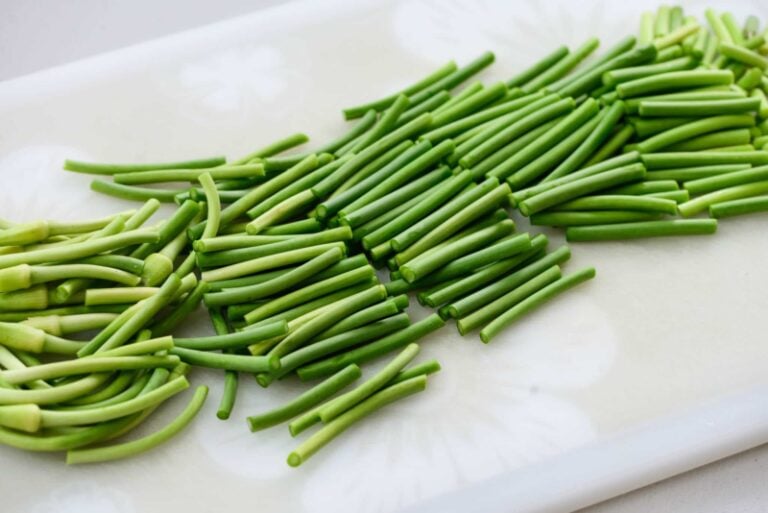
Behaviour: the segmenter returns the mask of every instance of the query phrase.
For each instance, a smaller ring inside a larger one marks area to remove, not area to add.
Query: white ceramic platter
[[[218,372],[194,372],[193,383],[210,383],[212,396],[194,424],[177,439],[148,455],[112,464],[66,468],[60,455],[28,454],[0,446],[3,474],[0,484],[3,511],[33,512],[266,511],[361,513],[392,511],[568,511],[761,443],[768,439],[768,342],[765,336],[768,275],[768,215],[723,221],[716,236],[574,245],[570,270],[594,264],[599,277],[532,315],[486,347],[475,336],[460,338],[452,325],[423,340],[423,356],[439,358],[445,370],[432,378],[427,392],[385,409],[345,434],[298,469],[288,468],[284,459],[296,443],[281,426],[255,435],[247,431],[244,417],[285,401],[302,388],[294,383],[280,383],[265,391],[245,377],[232,420],[221,423],[214,414],[222,383]],[[306,131],[319,143],[346,130],[339,109],[393,91],[453,58],[464,63],[487,48],[496,51],[497,63],[481,79],[504,79],[561,43],[575,45],[596,34],[605,47],[637,29],[640,11],[652,7],[648,2],[415,0],[406,2],[297,2],[0,84],[0,216],[18,220],[38,218],[90,218],[132,207],[129,203],[89,192],[89,177],[60,171],[64,157],[106,161],[172,160],[220,153],[235,157],[292,132]],[[731,11],[768,18],[764,2],[727,2]],[[178,397],[144,427],[146,432],[161,425],[184,405]],[[209,332],[204,314],[184,326],[186,332]],[[698,2],[686,8],[700,15],[706,4]]]

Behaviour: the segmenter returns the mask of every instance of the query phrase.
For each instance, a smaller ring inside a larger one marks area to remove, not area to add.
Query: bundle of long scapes
[[[0,442],[31,451],[66,451],[70,464],[130,456],[157,445],[184,427],[201,407],[207,390],[200,386],[182,416],[149,437],[115,445],[107,443],[136,427],[164,400],[187,388],[188,365],[225,369],[225,388],[217,416],[227,419],[234,404],[239,372],[252,374],[262,386],[293,376],[313,384],[286,406],[247,418],[253,431],[288,422],[291,436],[320,424],[287,458],[296,467],[352,424],[384,405],[425,389],[428,375],[440,369],[437,361],[417,361],[418,340],[454,319],[462,335],[477,329],[483,342],[558,294],[594,276],[593,267],[561,275],[569,247],[547,248],[547,237],[518,232],[508,213],[514,207],[534,224],[564,227],[568,241],[581,241],[714,233],[718,218],[768,209],[768,68],[766,36],[753,16],[741,26],[731,15],[707,11],[704,26],[677,7],[663,7],[642,17],[639,37],[628,37],[584,64],[599,45],[593,38],[574,51],[562,46],[507,82],[460,86],[495,60],[490,52],[461,68],[451,62],[404,90],[377,101],[344,110],[346,119],[359,119],[345,135],[306,154],[282,154],[309,139],[295,134],[228,164],[221,158],[157,164],[100,164],[66,161],[67,170],[113,176],[114,182],[94,180],[93,190],[145,202],[141,209],[90,222],[3,224],[0,233],[0,367]],[[197,338],[172,337],[173,330],[202,302],[207,306],[217,335]],[[177,202],[178,210],[158,225],[142,228],[161,202]],[[410,292],[436,312],[415,322],[407,313]],[[363,364],[383,357],[391,360],[356,386]],[[174,190],[145,184],[192,181],[193,187]],[[374,267],[390,269],[391,280],[380,283]],[[79,342],[73,335],[95,331],[96,335]]]

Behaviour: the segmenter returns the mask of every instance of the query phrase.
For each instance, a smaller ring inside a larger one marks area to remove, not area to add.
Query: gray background
[[[287,0],[218,0],[214,1],[154,0],[119,1],[115,0],[0,0],[0,81],[165,35],[233,17],[282,3]],[[681,513],[756,513],[768,510],[768,488],[765,483],[768,472],[768,444],[758,448],[588,508],[579,513],[640,513],[666,511]]]

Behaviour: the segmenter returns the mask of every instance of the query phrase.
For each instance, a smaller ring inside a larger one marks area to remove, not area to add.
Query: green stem
[[[500,179],[507,178],[511,186],[518,189],[538,178],[547,171],[539,166],[526,166],[543,153],[555,146],[558,142],[577,130],[597,114],[598,110],[598,103],[593,99],[589,98],[561,120],[551,129],[511,157],[501,165],[496,167],[490,174]]]
[[[674,215],[678,212],[674,201],[651,197],[620,195],[609,195],[588,196],[580,198],[558,205],[557,210],[568,211],[613,210],[620,210],[659,213]]]
[[[721,43],[719,46],[719,51],[723,56],[751,67],[755,67],[764,71],[768,68],[768,59],[762,56],[758,53],[738,45],[726,43]]]
[[[91,174],[110,175],[121,173],[132,172],[157,170],[178,169],[189,169],[210,168],[223,165],[226,161],[225,157],[221,156],[184,161],[173,162],[153,163],[118,164],[110,163],[95,163],[72,160],[65,160],[64,165],[65,170]]]
[[[568,48],[564,46],[560,46],[556,50],[537,61],[531,66],[507,81],[507,86],[510,88],[524,85],[543,73],[565,57],[569,52]]]
[[[326,199],[344,182],[363,166],[388,150],[405,140],[413,138],[428,127],[431,122],[431,114],[425,114],[392,131],[353,156],[333,173],[311,188],[315,197],[319,199]]]
[[[401,126],[426,113],[434,112],[447,105],[453,99],[448,91],[439,91],[426,100],[412,108],[407,109],[398,119],[396,126],[397,127]]]
[[[116,319],[77,353],[80,357],[118,347],[125,343],[140,330],[163,308],[169,303],[180,286],[182,281],[176,276],[172,274],[155,295],[137,304],[135,308],[123,314]]]
[[[319,384],[303,393],[291,401],[276,409],[258,415],[247,417],[251,432],[268,428],[286,421],[302,413],[329,398],[362,375],[360,369],[357,365],[351,364]]]
[[[220,216],[220,226],[227,226],[256,205],[306,176],[320,166],[320,160],[314,153],[306,157],[294,166],[264,183],[256,186],[239,199],[222,210]],[[203,222],[190,229],[192,238],[196,239],[201,236],[207,223]]]
[[[283,339],[270,351],[269,355],[281,357],[302,346],[315,336],[346,317],[372,304],[382,300],[386,297],[386,291],[383,286],[377,285],[340,301],[324,309],[321,314],[315,316]]]
[[[93,424],[120,418],[158,405],[167,399],[189,387],[189,382],[183,377],[178,377],[152,391],[121,403],[100,408],[86,410],[66,411],[40,410],[42,427],[48,427],[70,426]]]
[[[244,164],[256,159],[269,157],[280,153],[289,149],[305,143],[309,141],[309,137],[302,133],[296,133],[275,142],[257,150],[233,162],[233,164]]]
[[[759,196],[755,197],[725,201],[713,204],[709,208],[710,216],[717,219],[722,218],[760,212],[768,211],[768,196]]]
[[[100,374],[93,374],[71,382],[53,387],[37,389],[24,389],[6,388],[0,387],[0,404],[6,405],[17,404],[27,404],[50,405],[65,403],[84,396],[97,389],[105,383],[110,377],[110,373],[102,373]]]
[[[415,242],[420,237],[447,219],[454,213],[470,203],[492,187],[493,183],[483,184],[464,194],[460,195],[443,205],[448,199],[453,197],[471,183],[472,176],[470,171],[464,171],[440,184],[430,191],[424,199],[383,225],[362,237],[363,246],[369,250],[395,236],[396,244],[404,245]]]
[[[285,320],[280,320],[261,325],[255,328],[238,332],[218,334],[214,336],[204,337],[188,338],[174,337],[174,343],[177,348],[205,351],[232,349],[242,348],[260,341],[288,334],[287,324]]]
[[[727,201],[763,195],[768,193],[768,180],[754,182],[741,184],[714,191],[692,199],[679,205],[678,210],[683,217],[689,217],[705,210],[711,205]]]
[[[184,411],[170,423],[157,432],[140,439],[118,445],[88,449],[70,450],[67,454],[67,464],[77,464],[110,461],[134,456],[150,450],[167,441],[186,427],[201,409],[207,396],[208,390],[207,386],[199,386]]]
[[[208,290],[208,284],[204,281],[200,281],[175,310],[152,326],[152,331],[157,334],[169,334],[191,314],[195,310],[202,300],[204,295]]]
[[[554,226],[561,227],[595,225],[600,225],[638,221],[647,221],[659,219],[663,215],[659,213],[621,210],[572,211],[547,211],[531,215],[530,220],[531,224],[535,226]]]
[[[395,102],[400,95],[410,96],[423,90],[449,76],[457,70],[456,62],[450,61],[425,77],[406,88],[398,92],[381,99],[353,107],[343,109],[344,117],[348,120],[358,118],[371,111],[381,111],[385,109]]]
[[[367,281],[375,276],[374,269],[370,266],[364,266],[301,288],[284,295],[275,298],[245,315],[245,321],[251,324],[267,318],[289,308],[353,285]]]
[[[72,401],[67,404],[58,406],[53,409],[66,411],[82,409],[96,408],[112,404],[116,404],[125,400],[131,399],[137,396],[149,380],[151,373],[140,371],[123,371],[118,373],[114,379],[95,393]]]
[[[0,293],[0,312],[5,311],[38,310],[43,310],[47,308],[49,303],[49,296],[48,291],[45,285],[37,285],[26,289],[18,290],[4,293]]]
[[[136,275],[140,275],[143,269],[144,264],[143,260],[123,255],[108,254],[104,255],[98,255],[77,260],[72,263],[95,265],[117,269]]]
[[[342,156],[337,159],[325,164],[300,178],[290,181],[257,202],[246,213],[249,218],[253,219],[258,217],[276,206],[287,199],[294,196],[299,193],[310,189],[317,184],[330,176],[352,159],[352,154]],[[274,229],[274,226],[264,230],[264,234]],[[280,178],[286,173],[283,173],[276,178]]]
[[[691,69],[696,67],[698,63],[698,59],[691,57],[680,57],[682,58],[668,60],[663,62],[623,68],[615,69],[604,73],[602,79],[604,84],[614,88],[617,84],[627,82],[633,80],[672,71],[681,71]]]
[[[594,51],[599,45],[599,41],[595,38],[590,38],[573,52],[568,54],[560,60],[555,63],[542,73],[537,76],[521,88],[525,92],[532,92],[549,85],[563,77]]]
[[[274,371],[280,369],[280,362],[278,357],[268,356],[259,356],[216,353],[176,347],[169,351],[171,354],[176,356],[186,363],[202,367],[254,373]]]
[[[544,97],[544,92],[536,92],[524,96],[498,105],[492,106],[463,118],[434,129],[420,136],[420,140],[428,140],[434,144],[448,138],[454,137],[482,126],[486,123],[491,122],[520,109]]]
[[[507,86],[502,82],[498,82],[486,88],[479,92],[461,100],[458,100],[455,104],[447,105],[437,111],[433,117],[431,128],[438,127],[472,114],[491,104],[505,96],[507,92]]]
[[[290,237],[283,240],[261,245],[214,252],[206,252],[198,254],[197,259],[198,265],[202,268],[219,267],[266,256],[279,254],[284,252],[318,245],[351,240],[353,231],[348,227],[344,226],[325,230],[317,233]],[[258,235],[242,236],[245,237],[259,237]]]
[[[14,254],[0,255],[0,268],[10,267],[21,264],[39,264],[80,259],[121,248],[141,243],[152,243],[159,240],[158,232],[154,230],[140,229],[114,235],[64,246]]]
[[[276,224],[287,217],[295,216],[299,213],[307,210],[316,200],[315,196],[311,190],[306,190],[284,200],[251,221],[246,227],[247,232],[252,235],[258,234],[268,227]]]
[[[175,197],[179,194],[185,193],[187,189],[164,189],[132,186],[98,180],[93,180],[90,185],[91,190],[114,197],[134,201],[145,201],[154,200],[165,203],[175,203]]]
[[[446,166],[442,166],[437,169],[408,184],[389,193],[357,209],[340,213],[341,222],[352,227],[357,227],[385,213],[443,182],[451,176],[451,170]]]
[[[438,361],[433,359],[413,366],[398,373],[388,384],[389,386],[404,382],[404,381],[422,376],[433,374],[440,371],[441,367]]]
[[[85,358],[49,363],[22,369],[8,370],[0,372],[0,377],[8,383],[14,385],[36,380],[46,380],[66,376],[121,370],[139,369],[159,367],[171,368],[179,362],[178,358],[165,356],[133,356],[129,357],[123,357]]]
[[[682,186],[688,190],[690,194],[697,195],[708,193],[729,187],[768,180],[768,166],[760,166],[762,167],[750,168],[709,177],[685,181]]]
[[[29,266],[25,264],[0,270],[0,282],[5,284],[0,286],[0,291],[12,290],[7,288],[9,284],[18,282],[17,275],[21,274],[30,277],[25,286],[16,288],[26,288],[32,285],[71,278],[85,278],[109,281],[129,286],[136,286],[141,279],[137,276],[127,272],[111,268],[89,264],[69,264],[49,266]]]
[[[280,320],[284,320],[290,323],[292,321],[314,311],[330,305],[349,296],[370,288],[377,281],[373,279],[340,290],[307,302],[274,315],[255,323],[244,326],[242,330],[250,330],[268,323]],[[255,308],[267,303],[263,303],[246,304],[241,306],[246,307],[240,312],[234,312],[240,305],[236,305],[229,308],[227,314],[232,320],[240,318]]]
[[[320,340],[336,335],[390,316],[396,314],[405,310],[409,304],[409,300],[408,296],[403,294],[391,298],[381,303],[376,304],[353,314],[338,323],[331,328],[319,334],[317,338]]]
[[[587,166],[592,166],[607,160],[614,156],[635,134],[635,128],[631,125],[627,124],[615,130],[612,136],[601,146],[597,149],[593,155],[589,158],[585,164]]]
[[[481,339],[484,343],[488,343],[493,338],[504,328],[517,320],[524,315],[552,299],[558,295],[573,287],[595,277],[595,268],[586,268],[584,269],[563,277],[528,296],[513,306],[495,319],[481,330],[480,335]]]
[[[401,313],[384,319],[323,338],[322,334],[316,337],[317,341],[296,350],[284,356],[280,360],[281,366],[279,370],[258,375],[257,380],[261,386],[266,387],[275,379],[282,378],[294,370],[313,361],[337,352],[375,340],[409,326],[410,320],[407,314]]]
[[[204,271],[201,276],[204,281],[212,282],[236,278],[286,266],[310,260],[332,249],[337,248],[346,252],[346,245],[342,242],[332,242],[334,243],[321,244],[257,258],[248,261],[236,263],[216,269]]]
[[[371,396],[389,382],[406,366],[415,358],[421,348],[416,344],[409,344],[406,348],[378,372],[356,388],[334,399],[321,407],[318,412],[322,422],[326,424]]]
[[[432,314],[402,330],[386,336],[376,341],[329,358],[298,368],[297,373],[302,382],[329,375],[352,363],[361,364],[398,349],[418,340],[430,333],[444,326],[445,322],[438,314]]]
[[[393,160],[414,146],[414,142],[410,140],[405,140],[400,143],[369,162],[341,184],[331,195],[328,199],[332,199],[337,197],[378,171],[385,166],[389,166]],[[351,158],[351,155],[346,155],[347,159]]]
[[[615,186],[644,178],[646,168],[641,164],[631,164],[626,166],[577,179],[561,185],[557,185],[547,190],[526,199],[519,203],[518,207],[523,214],[527,216],[576,198]],[[554,181],[549,183],[554,185]]]
[[[352,153],[357,153],[365,148],[391,131],[396,125],[397,121],[403,112],[408,108],[410,101],[407,96],[401,95],[384,111],[377,122],[371,129],[360,136],[349,150]]]
[[[716,230],[718,222],[714,219],[694,219],[687,220],[653,221],[577,227],[571,227],[566,229],[566,237],[568,241],[602,241],[667,236],[713,234]]]
[[[350,187],[343,192],[332,197],[318,205],[317,213],[320,218],[329,218],[346,207],[345,212],[349,212],[366,204],[371,200],[360,201],[363,197],[371,196],[371,191],[382,186],[386,182],[401,174],[400,170],[405,169],[406,175],[414,175],[410,170],[421,171],[426,166],[438,161],[440,157],[434,158],[435,153],[430,142],[420,142],[408,148],[386,164],[377,169],[368,176]],[[427,163],[423,165],[419,165],[423,162]]]
[[[58,336],[103,328],[116,318],[118,314],[108,313],[88,313],[86,314],[64,315],[56,315],[33,317],[22,322],[25,324],[43,330],[50,334]]]
[[[193,243],[194,250],[199,253],[205,253],[222,251],[236,249],[248,248],[256,246],[261,246],[293,239],[295,235],[246,235],[235,234],[231,235],[226,235],[205,239],[195,240]]]
[[[385,388],[354,407],[326,425],[299,446],[288,456],[288,464],[295,467],[300,465],[321,448],[352,425],[373,412],[395,401],[424,390],[426,386],[426,376],[420,376]]]
[[[734,78],[730,71],[697,69],[698,70],[675,71],[641,78],[618,84],[616,90],[620,98],[629,98],[669,91],[698,87],[725,85],[732,85]]]
[[[472,176],[474,180],[479,180],[484,177],[492,176],[492,172],[499,166],[502,166],[505,161],[523,148],[530,144],[557,124],[563,117],[559,117],[549,121],[535,128],[511,142],[496,152],[490,155],[471,168]],[[580,132],[585,128],[583,127],[577,132]],[[591,130],[589,126],[586,127]]]
[[[698,117],[731,114],[741,114],[758,110],[761,101],[757,98],[739,98],[737,99],[686,101],[663,101],[645,100],[640,102],[638,110],[640,115],[645,117],[684,116]]]
[[[763,165],[768,164],[768,151],[732,152],[685,152],[655,153],[642,155],[642,160],[645,166],[650,170],[709,165],[738,164]]]
[[[284,275],[296,268],[287,268],[229,280],[223,280],[209,283],[211,291],[220,291],[225,289],[248,286],[262,283]],[[310,277],[306,280],[305,285],[326,279],[369,264],[364,254],[359,254],[352,257],[346,258],[322,271]]]
[[[215,237],[218,232],[221,218],[221,204],[218,192],[214,181],[210,173],[204,173],[197,178],[205,193],[207,208],[207,216],[205,229],[201,237],[204,239]]]
[[[343,257],[342,251],[338,249],[332,249],[276,278],[257,284],[229,289],[219,292],[213,292],[205,295],[205,302],[208,307],[248,302],[272,296],[300,284],[321,271],[340,261]]]
[[[126,185],[137,185],[151,183],[178,182],[191,182],[198,181],[200,176],[204,173],[210,173],[213,179],[218,180],[222,180],[236,178],[248,178],[263,177],[265,174],[264,168],[262,164],[258,163],[256,164],[230,165],[225,165],[207,169],[208,170],[196,169],[181,169],[150,171],[132,172],[128,172],[115,175],[114,179],[116,183]]]
[[[559,266],[568,260],[572,254],[567,246],[562,246],[553,252],[545,255],[524,267],[506,276],[501,277],[491,284],[449,305],[448,311],[453,318],[461,318],[459,324],[459,331],[463,334],[482,324],[509,301],[503,298],[528,282],[532,282],[531,286],[542,283],[541,281],[533,282],[538,277],[549,270],[550,276],[559,277]],[[513,294],[512,300],[518,296]],[[553,274],[552,269],[556,270]]]
[[[463,168],[470,168],[491,154],[532,129],[554,118],[570,112],[575,109],[575,102],[570,98],[559,100],[542,108],[538,108],[537,104],[550,100],[548,96],[516,112],[520,119],[512,124],[499,126],[500,130],[496,131],[489,138],[483,133],[482,142],[460,157],[458,161]],[[455,155],[460,156],[459,146]]]
[[[143,330],[137,337],[136,342],[97,353],[91,356],[91,358],[134,356],[139,356],[157,354],[163,354],[174,347],[173,337],[169,336],[165,336],[154,338],[150,338],[152,335],[150,330]]]
[[[632,183],[610,189],[604,192],[611,195],[642,195],[654,193],[675,191],[679,189],[679,185],[674,180],[658,180],[654,181],[644,181]]]
[[[726,130],[714,132],[695,137],[679,143],[667,147],[667,151],[698,151],[702,150],[719,151],[724,151],[724,148],[742,145],[749,151],[753,151],[754,147],[747,145],[751,142],[752,136],[750,129],[746,128],[738,128],[736,129]]]
[[[437,92],[444,90],[449,91],[494,62],[496,56],[491,52],[485,52],[466,65],[433,82],[416,92],[406,95],[410,97],[412,105],[416,105],[427,99]]]
[[[510,188],[506,183],[494,188],[489,192],[471,203],[454,214],[443,224],[438,225],[406,248],[402,248],[395,257],[397,264],[402,265],[431,249],[479,218],[507,204]],[[393,248],[397,249],[397,239],[393,239],[392,244]]]
[[[470,292],[505,272],[516,267],[538,253],[546,247],[547,241],[546,236],[538,235],[529,240],[527,234],[512,235],[501,242],[451,263],[436,273],[416,283],[417,287],[433,287],[418,296],[424,303],[434,307],[446,301]],[[524,248],[521,241],[527,242]],[[462,277],[456,281],[452,279]]]
[[[623,67],[635,65],[653,60],[656,55],[655,47],[646,44],[635,47],[636,39],[632,36],[627,36],[619,41],[604,54],[583,69],[572,74],[564,76],[557,81],[547,86],[547,90],[555,92],[564,97],[569,95],[575,98],[590,91],[599,85],[602,74],[606,71]]]
[[[515,227],[514,222],[510,220],[506,220],[467,236],[429,253],[422,254],[409,261],[400,268],[403,277],[410,283],[417,281],[442,268],[456,260],[497,240],[512,233]]]

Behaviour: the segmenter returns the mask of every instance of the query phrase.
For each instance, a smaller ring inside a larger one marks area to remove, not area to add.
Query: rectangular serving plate
[[[575,245],[567,271],[594,264],[599,277],[529,316],[486,347],[475,336],[459,337],[452,324],[423,341],[423,358],[439,358],[445,370],[431,378],[428,392],[389,407],[349,431],[297,470],[284,463],[295,444],[282,426],[252,435],[243,417],[283,402],[303,387],[293,382],[278,383],[265,392],[245,376],[233,419],[223,423],[214,417],[222,377],[216,372],[194,372],[193,383],[211,384],[211,397],[193,426],[169,444],[139,458],[103,465],[66,468],[59,456],[28,454],[2,447],[0,452],[9,472],[0,485],[5,504],[15,511],[145,511],[168,507],[189,512],[254,507],[271,511],[452,511],[570,511],[749,448],[768,440],[768,349],[764,335],[765,291],[768,218],[758,216],[723,221],[716,236]],[[136,206],[88,191],[89,177],[60,171],[64,157],[108,161],[161,161],[224,153],[234,158],[292,132],[306,131],[317,144],[346,130],[339,109],[393,91],[452,58],[465,62],[488,48],[496,52],[498,62],[478,78],[487,83],[506,78],[560,44],[574,45],[597,34],[605,47],[636,29],[641,10],[656,7],[650,3],[491,2],[421,0],[408,2],[293,2],[246,16],[0,83],[0,168],[5,184],[0,202],[0,216],[12,219],[89,218]],[[183,407],[184,397],[174,400],[141,430],[153,431]],[[185,326],[185,332],[211,331],[203,314]],[[759,9],[756,4],[727,4],[739,15]],[[563,241],[557,231],[547,231],[556,246]]]

